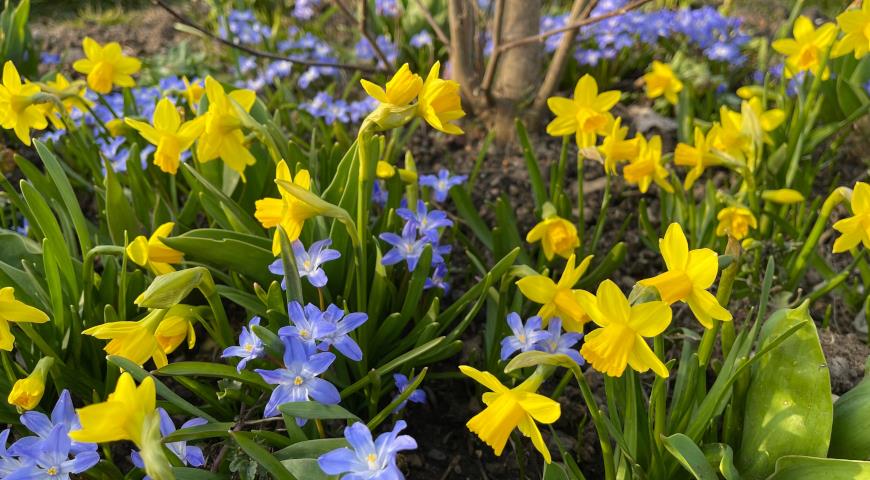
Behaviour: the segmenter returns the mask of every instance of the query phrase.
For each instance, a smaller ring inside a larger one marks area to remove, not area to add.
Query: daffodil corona
[[[530,230],[527,235],[526,241],[530,243],[541,241],[545,256],[549,261],[557,254],[565,258],[569,258],[580,244],[580,240],[577,233],[577,228],[569,221],[557,215],[554,207],[548,203],[543,207],[543,220]]]
[[[649,98],[653,99],[664,96],[667,101],[672,104],[676,104],[678,100],[678,95],[683,89],[684,85],[675,74],[670,66],[658,61],[653,61],[651,67],[651,71],[643,76],[643,80],[646,88],[646,93]]]
[[[83,48],[86,58],[78,60],[72,66],[77,71],[87,75],[87,82],[90,88],[99,94],[106,94],[110,92],[115,84],[120,87],[132,87],[136,85],[131,75],[137,73],[141,67],[141,62],[137,59],[123,55],[120,45],[116,42],[110,42],[103,46],[88,36],[83,41]]]
[[[746,208],[742,207],[726,207],[719,211],[717,218],[719,222],[716,229],[716,236],[724,236],[728,235],[738,240],[744,239],[748,234],[750,229],[757,229],[757,220],[752,212]]]
[[[574,92],[574,98],[550,97],[547,102],[550,109],[557,116],[547,127],[547,133],[554,136],[562,136],[575,134],[577,145],[582,148],[595,146],[598,135],[605,135],[614,120],[610,111],[619,100],[622,92],[614,90],[599,93],[597,81],[591,76],[586,74],[577,82]]]
[[[667,179],[669,173],[662,163],[662,144],[660,135],[655,135],[647,142],[643,137],[639,137],[639,153],[637,157],[631,161],[629,165],[625,166],[623,170],[623,175],[626,181],[630,184],[636,184],[642,193],[646,193],[650,185],[654,182],[663,190],[672,194],[673,188]]]
[[[164,98],[158,102],[153,115],[152,125],[126,117],[125,122],[139,132],[145,140],[157,147],[154,156],[154,162],[162,171],[175,175],[179,166],[181,153],[189,149],[204,129],[204,116],[182,123],[180,114],[170,99]]]
[[[814,28],[812,20],[805,16],[799,16],[793,25],[793,38],[775,40],[772,45],[775,50],[787,56],[785,74],[789,78],[800,72],[808,71],[816,75],[823,68],[822,62],[827,51],[835,40],[837,33],[837,27],[832,23],[825,23],[818,28]],[[826,79],[829,75],[829,70],[825,65],[821,78]]]
[[[526,297],[536,303],[542,304],[537,315],[546,323],[549,319],[557,317],[562,320],[565,330],[582,333],[584,325],[589,319],[577,301],[575,293],[579,290],[573,290],[573,288],[588,268],[593,256],[588,256],[575,267],[576,256],[572,254],[568,260],[565,269],[557,283],[543,275],[533,275],[527,276],[517,281],[517,286]]]

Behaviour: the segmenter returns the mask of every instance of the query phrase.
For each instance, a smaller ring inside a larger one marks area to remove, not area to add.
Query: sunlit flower
[[[192,82],[184,75],[182,79],[185,89],[184,94],[187,99],[189,107],[195,112],[200,100],[205,93],[205,89],[201,84],[201,80],[196,80]]]
[[[241,120],[233,105],[233,101],[246,112],[250,111],[256,99],[256,95],[253,91],[244,89],[234,90],[227,94],[221,84],[210,76],[205,78],[205,89],[208,100],[208,110],[204,115],[205,127],[197,143],[197,157],[200,162],[208,162],[219,157],[232,169],[239,173],[243,181],[245,180],[244,171],[247,166],[255,164],[256,160],[246,146],[245,137],[243,133]]]
[[[386,179],[390,178],[394,176],[396,172],[396,168],[387,162],[382,160],[379,160],[376,165],[376,177],[380,179]]]
[[[440,62],[436,61],[431,68],[429,73],[419,92],[419,98],[417,106],[417,114],[434,128],[448,134],[462,134],[463,130],[452,122],[466,115],[462,109],[459,91],[461,86],[456,81],[439,78]]]
[[[157,147],[154,156],[154,163],[163,171],[174,175],[177,171],[180,161],[181,153],[189,149],[205,127],[204,121],[206,117],[201,117],[182,123],[180,114],[170,99],[164,98],[158,102],[153,115],[152,125],[135,119],[126,118],[125,122],[139,132],[145,140]]]
[[[818,28],[814,28],[812,20],[805,16],[800,16],[795,22],[793,29],[793,38],[775,40],[772,44],[773,48],[787,57],[785,73],[786,77],[790,78],[800,72],[809,70],[816,75],[822,66],[823,57],[836,38],[838,28],[832,23],[825,23]],[[826,66],[822,74],[822,79],[827,79],[829,75],[829,70]]]
[[[124,371],[119,378],[114,392],[108,396],[107,401],[90,405],[78,410],[81,429],[71,431],[69,435],[72,439],[80,442],[101,443],[124,440],[129,440],[141,448],[143,444],[144,425],[146,417],[156,410],[156,391],[154,382],[151,376],[146,376],[138,387],[129,373]]]
[[[799,192],[792,189],[778,189],[776,190],[766,190],[762,192],[762,198],[763,200],[779,204],[786,205],[803,202],[806,198]]]
[[[555,355],[566,355],[579,365],[584,365],[585,361],[575,346],[583,337],[582,333],[574,331],[562,332],[562,322],[560,318],[555,318],[550,321],[547,332],[547,338],[537,345],[537,349]]]
[[[451,175],[449,171],[445,169],[440,169],[437,175],[424,175],[420,176],[419,181],[420,186],[426,186],[432,188],[435,194],[435,200],[442,204],[446,199],[449,191],[452,187],[463,184],[468,179],[467,175]]]
[[[723,236],[729,235],[733,237],[737,240],[741,240],[747,236],[750,229],[757,229],[757,220],[751,211],[743,207],[726,207],[719,211],[717,218],[719,222],[716,229],[716,236]]]
[[[835,242],[833,246],[833,253],[839,253],[847,251],[861,243],[863,244],[865,248],[870,248],[870,184],[863,182],[857,182],[854,186],[850,202],[853,216],[840,220],[833,225],[833,228],[842,234]]]
[[[33,97],[41,92],[39,86],[29,82],[21,83],[21,78],[14,64],[7,60],[3,66],[2,84],[0,88],[0,125],[5,129],[12,129],[20,140],[26,145],[31,146],[30,129],[40,130],[46,128],[47,124],[46,115],[46,110],[42,105],[35,103]]]
[[[9,322],[40,323],[48,322],[49,318],[45,313],[20,301],[15,299],[13,287],[0,288],[0,350],[12,351],[14,342],[14,335],[12,335]]]
[[[13,385],[7,399],[8,403],[16,407],[20,412],[34,409],[38,405],[42,398],[45,390],[45,385],[48,373],[55,360],[51,357],[43,357],[37,363],[33,370],[27,377],[17,380]]]
[[[653,61],[651,71],[643,76],[643,80],[646,88],[646,93],[648,98],[653,99],[663,96],[672,104],[676,104],[678,100],[678,95],[683,89],[683,84],[675,74],[670,66],[658,61]]]
[[[643,337],[654,337],[662,333],[670,323],[672,314],[667,303],[660,301],[631,305],[617,285],[610,280],[605,280],[598,286],[597,296],[585,291],[578,292],[578,299],[582,307],[599,327],[586,335],[580,353],[595,369],[612,377],[620,377],[627,366],[641,373],[651,369],[660,377],[667,377],[669,373],[663,362],[651,350]]]
[[[725,321],[732,320],[732,316],[708,290],[712,285],[718,273],[718,255],[712,250],[706,248],[689,250],[687,240],[679,223],[671,223],[664,237],[659,242],[660,250],[668,271],[657,276],[638,282],[642,285],[656,288],[662,300],[668,304],[680,301],[686,302],[699,322],[706,328],[712,328],[714,319]]]
[[[404,409],[408,401],[415,403],[424,404],[427,402],[427,397],[425,392],[423,389],[417,388],[411,392],[405,400],[399,403],[392,413],[396,413]],[[398,391],[398,396],[400,396],[409,388],[411,383],[407,377],[400,373],[395,373],[393,376],[396,387]]]
[[[174,227],[174,222],[168,222],[163,224],[157,228],[149,238],[142,236],[138,236],[127,246],[126,251],[127,255],[133,262],[142,267],[146,267],[157,276],[175,271],[173,264],[180,264],[183,260],[183,253],[168,247],[160,240],[160,237],[168,237]]]
[[[744,120],[741,112],[736,112],[723,105],[720,108],[720,121],[713,124],[713,125],[707,136],[707,145],[718,151],[727,155],[736,161],[745,162],[747,155],[752,147],[752,138],[744,128]]]
[[[628,141],[626,138],[628,131],[628,127],[621,127],[622,117],[617,117],[613,123],[609,132],[604,138],[601,144],[598,148],[603,158],[605,171],[610,174],[616,174],[616,167],[619,162],[625,162],[634,159],[638,154],[638,147],[639,141],[638,136]]]
[[[575,257],[572,253],[568,260],[565,269],[557,283],[545,275],[531,275],[524,277],[516,282],[523,295],[533,302],[543,304],[537,314],[546,322],[555,316],[561,318],[566,330],[577,332],[583,332],[583,326],[589,319],[576,299],[576,292],[573,288],[588,268],[593,256],[588,256],[575,267]]]
[[[711,142],[716,132],[713,130],[705,136],[704,132],[700,128],[696,126],[694,132],[694,145],[690,145],[683,143],[679,143],[675,149],[674,158],[674,164],[681,166],[686,166],[690,168],[686,175],[684,182],[684,187],[687,191],[707,168],[721,164],[721,159],[711,151]]]
[[[149,358],[154,360],[155,367],[160,368],[168,364],[167,354],[163,346],[157,341],[156,333],[163,317],[160,311],[155,310],[150,312],[139,321],[118,321],[106,323],[86,329],[82,333],[103,340],[111,340],[103,349],[110,355],[116,355],[127,359],[139,365],[146,363]]]
[[[654,182],[663,190],[670,193],[673,192],[673,188],[667,179],[669,173],[662,163],[662,143],[660,135],[655,135],[648,141],[643,137],[639,137],[639,152],[637,157],[630,161],[629,165],[625,166],[623,170],[623,176],[628,184],[637,184],[641,193],[646,193],[651,183]]]
[[[411,71],[409,66],[406,62],[402,66],[387,83],[385,89],[365,79],[361,79],[360,81],[365,91],[373,98],[384,104],[388,104],[399,107],[408,105],[417,97],[423,86],[423,81],[421,77]]]
[[[541,242],[545,256],[550,261],[556,254],[565,258],[569,258],[580,244],[576,226],[569,221],[556,215],[554,208],[545,205],[543,215],[543,220],[530,230],[526,237],[526,241],[530,243]]]
[[[547,340],[550,336],[547,332],[541,329],[542,325],[542,321],[541,317],[537,316],[530,317],[524,325],[518,313],[512,312],[506,316],[507,323],[513,334],[502,339],[500,357],[502,361],[506,360],[517,351],[524,352],[535,350],[540,342]]]
[[[75,61],[72,67],[77,71],[87,75],[87,82],[91,89],[100,94],[108,94],[114,85],[121,87],[132,87],[136,85],[131,75],[138,72],[141,67],[141,62],[137,59],[123,55],[120,45],[116,42],[110,42],[103,46],[88,36],[83,41],[83,48],[86,58]]]
[[[404,476],[396,464],[396,454],[400,451],[417,449],[417,444],[413,437],[398,434],[406,428],[406,422],[399,420],[391,431],[383,433],[373,441],[371,431],[363,422],[356,422],[346,428],[344,434],[350,448],[342,447],[328,452],[320,456],[317,461],[319,468],[328,475],[333,475],[350,480],[404,480]]]
[[[620,99],[621,92],[614,90],[603,92],[599,94],[597,81],[591,76],[587,74],[582,77],[576,85],[573,100],[561,97],[549,97],[548,106],[557,117],[547,127],[547,133],[554,136],[561,136],[576,134],[576,142],[580,148],[595,146],[598,134],[603,135],[608,133],[608,128],[613,121],[613,117],[609,112]]]
[[[67,427],[59,424],[51,428],[44,441],[33,444],[28,444],[26,449],[18,441],[10,448],[21,454],[21,458],[26,459],[20,467],[10,474],[6,468],[8,463],[3,461],[4,478],[11,480],[22,479],[69,480],[73,474],[77,479],[80,474],[95,466],[100,460],[99,454],[95,451],[88,451],[75,453],[71,451],[72,443],[69,437]],[[71,452],[74,458],[70,458]]]
[[[300,278],[306,278],[313,287],[320,288],[326,286],[328,279],[322,267],[324,263],[340,258],[340,253],[336,250],[328,248],[331,245],[332,239],[326,239],[314,242],[307,251],[299,239],[291,243],[297,270]],[[268,267],[271,273],[284,276],[284,267],[282,258],[278,258]],[[286,288],[285,281],[282,279],[282,288]]]
[[[194,322],[199,316],[198,307],[182,304],[177,304],[170,308],[158,326],[155,332],[155,338],[160,346],[166,354],[172,353],[186,338],[188,348],[191,349],[195,346],[196,338],[194,327]]]
[[[851,9],[844,12],[837,16],[836,20],[839,27],[845,33],[844,37],[837,42],[832,52],[832,56],[837,57],[853,52],[856,59],[860,59],[866,55],[870,49],[870,2],[863,1],[860,9]]]
[[[552,425],[560,416],[561,412],[559,403],[536,392],[542,380],[534,375],[518,386],[512,389],[506,388],[492,373],[479,371],[471,367],[462,365],[459,370],[492,391],[483,395],[483,402],[487,407],[468,421],[466,426],[484,442],[491,447],[496,455],[501,455],[512,431],[517,427],[524,436],[530,438],[536,449],[540,452],[547,463],[551,463],[551,456],[535,422]]]
[[[298,239],[305,221],[316,215],[316,211],[310,206],[283,189],[279,188],[280,198],[266,198],[256,201],[255,205],[256,209],[255,216],[265,228],[280,227],[284,229],[289,241],[292,242]],[[310,190],[311,179],[308,170],[303,169],[299,170],[294,178],[291,174],[286,162],[281,160],[276,167],[276,180],[291,182],[306,190]],[[273,235],[272,250],[274,256],[280,255],[281,251],[280,233],[277,229]]]

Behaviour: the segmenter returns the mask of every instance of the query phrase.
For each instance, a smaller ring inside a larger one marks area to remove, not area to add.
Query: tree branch
[[[336,4],[342,12],[349,20],[357,25],[360,32],[370,45],[378,58],[390,71],[395,71],[395,66],[388,60],[386,56],[377,44],[376,40],[368,32],[365,24],[356,20],[353,14],[344,4],[341,0],[335,0]]]
[[[201,33],[216,42],[241,51],[254,56],[281,61],[286,61],[302,65],[318,67],[329,67],[347,70],[354,70],[366,72],[380,72],[385,70],[376,66],[330,62],[324,62],[300,58],[288,57],[248,47],[244,45],[237,44],[216,35],[204,27],[197,24],[185,16],[176,11],[169,6],[162,0],[152,0],[152,2],[163,9],[181,23]]]
[[[638,8],[652,0],[635,0],[635,1],[623,7],[598,16],[577,21],[563,27],[543,32],[539,34],[522,38],[504,44],[498,49],[502,52],[506,50],[531,43],[540,42],[549,37],[558,34],[572,31],[581,27],[597,23],[607,19],[621,15]]]
[[[494,13],[492,27],[493,43],[493,50],[489,60],[486,65],[484,76],[481,85],[483,91],[488,94],[492,83],[500,51],[501,33],[502,22],[504,13],[504,0],[495,0]]]
[[[423,15],[429,25],[433,30],[438,38],[440,42],[446,46],[449,46],[450,40],[445,33],[440,27],[435,20],[428,8],[423,4],[421,0],[415,0]]]

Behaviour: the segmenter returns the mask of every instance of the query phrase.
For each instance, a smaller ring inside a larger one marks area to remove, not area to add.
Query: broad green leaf
[[[308,419],[345,419],[360,420],[357,416],[338,405],[327,405],[312,401],[305,402],[291,402],[280,405],[279,410],[283,413],[290,416]]]
[[[320,439],[308,440],[296,443],[275,452],[275,457],[281,460],[304,458],[317,458],[321,455],[336,449],[349,446],[347,442],[344,438],[330,438],[326,439]]]
[[[35,140],[34,145],[47,171],[59,193],[65,208],[72,220],[79,242],[81,252],[88,252],[91,248],[91,244],[89,226],[85,218],[73,189],[66,174],[57,158],[45,144],[39,140]]]
[[[665,447],[680,463],[689,472],[698,480],[718,480],[718,476],[699,447],[688,437],[680,433],[663,438]]]
[[[227,232],[232,234],[223,239],[207,238],[196,234],[192,235],[189,232],[179,236],[162,238],[163,242],[168,246],[185,254],[185,259],[203,263],[219,270],[226,269],[246,276],[262,284],[266,284],[274,277],[267,268],[274,258],[270,250],[261,247],[262,238],[239,233]]]
[[[179,362],[171,363],[155,371],[156,375],[177,376],[190,376],[194,377],[198,376],[207,377],[229,379],[235,380],[264,389],[268,389],[269,387],[256,372],[244,371],[238,372],[234,367],[222,364],[205,362],[192,362]]]
[[[838,458],[861,460],[870,458],[870,380],[866,379],[837,399],[834,405],[834,414],[830,448],[827,456]]]
[[[285,460],[281,462],[283,466],[298,478],[308,480],[329,480],[334,477],[328,475],[321,470],[316,460],[303,458],[304,459],[295,459]]]
[[[775,472],[766,479],[769,480],[853,480],[870,478],[870,462],[802,456],[785,456],[776,461]]]
[[[565,468],[561,464],[555,463],[548,463],[550,464],[545,464],[542,475],[543,480],[569,480],[568,474]]]
[[[248,432],[232,432],[230,435],[236,442],[250,457],[258,462],[263,467],[267,470],[273,479],[282,480],[296,480],[296,477],[289,472],[275,456],[256,442],[253,438],[253,434]],[[302,479],[307,480],[307,476]]]
[[[732,448],[729,445],[720,443],[708,444],[703,446],[703,451],[711,465],[719,465],[719,471],[726,480],[741,480],[741,476],[734,464],[734,457]]]

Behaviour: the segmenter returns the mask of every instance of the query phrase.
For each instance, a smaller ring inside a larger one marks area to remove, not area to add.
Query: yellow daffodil
[[[803,202],[805,199],[801,193],[792,189],[779,189],[777,190],[766,190],[762,192],[762,198],[763,200],[783,205],[786,205]]]
[[[529,275],[516,282],[523,295],[533,302],[542,304],[537,315],[542,318],[545,327],[550,318],[559,317],[565,330],[583,333],[584,325],[589,319],[576,300],[574,287],[588,268],[592,255],[588,256],[575,267],[576,256],[572,254],[568,260],[565,269],[557,283],[545,275]]]
[[[609,174],[615,174],[618,162],[626,162],[635,158],[638,154],[638,146],[639,142],[638,137],[628,140],[626,138],[628,131],[628,127],[621,127],[622,118],[616,117],[608,134],[604,136],[602,143],[598,148],[603,157],[604,167],[605,171]]]
[[[716,236],[724,236],[728,235],[733,237],[737,240],[741,240],[747,236],[750,229],[757,229],[757,220],[751,211],[743,207],[726,207],[719,211],[717,215],[718,224],[716,230]]]
[[[662,190],[672,193],[674,189],[667,179],[669,173],[662,163],[662,144],[660,135],[655,135],[648,141],[642,137],[638,137],[639,141],[639,152],[637,157],[631,161],[623,170],[623,176],[628,184],[636,184],[642,193],[646,193],[651,183],[655,182]]]
[[[836,19],[839,27],[845,34],[843,38],[837,42],[832,52],[832,56],[837,57],[853,52],[856,59],[860,59],[866,55],[870,49],[870,2],[864,0],[860,9],[854,9],[848,10],[838,15]]]
[[[0,288],[0,350],[12,351],[14,343],[14,335],[12,335],[9,322],[22,323],[43,323],[49,320],[48,316],[40,310],[15,299],[13,287]]]
[[[672,313],[667,303],[660,301],[631,305],[617,285],[610,280],[605,280],[598,286],[597,296],[585,291],[579,291],[577,297],[581,306],[599,327],[586,335],[580,353],[595,369],[612,377],[621,377],[627,365],[641,373],[651,369],[660,377],[667,377],[669,374],[663,362],[651,350],[643,337],[654,337],[662,333],[670,323]]]
[[[31,146],[30,129],[40,130],[46,128],[48,123],[46,119],[46,108],[42,105],[35,103],[33,97],[41,92],[40,87],[30,82],[22,83],[20,75],[12,61],[6,61],[3,68],[2,83],[0,87],[0,125],[5,129],[11,129],[24,144]]]
[[[569,221],[557,215],[553,206],[548,203],[543,207],[543,220],[530,230],[527,235],[526,241],[530,243],[541,241],[545,256],[548,260],[552,260],[554,254],[567,258],[571,256],[576,248],[580,246],[580,242],[575,225]]]
[[[62,103],[67,113],[71,113],[76,109],[80,110],[86,105],[93,105],[90,101],[85,98],[85,87],[75,88],[63,74],[57,73],[53,81],[51,80],[45,82],[45,91],[62,97]],[[53,103],[44,103],[45,114],[55,128],[60,129],[65,128],[61,114]]]
[[[385,179],[392,178],[396,172],[396,168],[387,162],[382,160],[378,160],[376,167],[376,176],[381,179]]]
[[[732,319],[731,314],[719,304],[717,300],[708,290],[714,282],[718,272],[718,255],[712,250],[706,248],[689,250],[687,241],[680,225],[672,222],[664,237],[659,242],[660,250],[668,271],[652,278],[639,281],[641,285],[657,288],[662,300],[668,304],[680,301],[687,303],[698,321],[707,329],[713,326],[713,319],[728,321]]]
[[[149,239],[144,236],[138,236],[127,246],[126,251],[127,255],[133,262],[142,267],[146,267],[155,275],[160,275],[175,271],[173,264],[180,264],[183,260],[183,253],[168,247],[160,240],[160,237],[168,237],[174,227],[174,222],[168,222],[158,227],[153,233]]]
[[[281,226],[291,242],[298,239],[305,221],[317,214],[316,210],[312,207],[298,199],[291,194],[279,188],[281,198],[266,198],[256,201],[255,205],[256,209],[255,216],[265,228]],[[306,190],[310,190],[311,181],[309,171],[302,169],[293,178],[286,163],[282,160],[276,167],[276,180],[282,180],[293,183]],[[281,251],[280,232],[276,229],[273,238],[272,250],[274,255],[279,255]]]
[[[30,375],[22,379],[17,380],[13,386],[7,398],[8,403],[16,407],[19,413],[34,409],[38,405],[42,398],[45,390],[45,384],[49,370],[53,364],[54,360],[52,357],[43,357],[37,363]]]
[[[71,439],[78,442],[101,443],[126,440],[133,442],[139,450],[148,476],[155,480],[169,480],[174,478],[172,467],[163,451],[160,429],[160,417],[156,408],[156,388],[152,376],[146,376],[138,387],[129,372],[123,372],[119,378],[114,391],[104,402],[93,404],[77,410],[81,428],[68,433]]]
[[[683,84],[675,74],[669,65],[657,61],[653,61],[651,71],[643,76],[643,81],[646,88],[646,94],[648,98],[653,99],[664,96],[668,102],[675,105],[678,100],[678,95],[683,89]]]
[[[818,28],[814,28],[812,20],[805,16],[800,16],[795,22],[793,29],[793,38],[775,40],[772,44],[773,48],[780,53],[786,56],[786,62],[785,74],[788,79],[800,72],[809,70],[816,75],[822,67],[822,60],[828,49],[836,39],[837,33],[837,27],[832,23],[825,23]],[[829,76],[829,69],[825,67],[821,77],[826,80]]]
[[[439,78],[440,62],[436,61],[431,68],[429,73],[419,92],[419,98],[417,106],[417,114],[425,120],[432,127],[444,133],[458,135],[464,131],[452,122],[466,115],[462,109],[459,91],[461,86],[456,81]]]
[[[674,163],[677,165],[690,167],[684,182],[684,187],[687,191],[707,168],[721,164],[721,160],[711,151],[711,143],[717,132],[713,130],[705,136],[704,132],[696,126],[694,132],[694,145],[679,143],[676,148],[674,154]]]
[[[160,310],[153,310],[140,320],[136,321],[119,321],[107,323],[86,329],[81,333],[103,340],[111,340],[103,349],[110,355],[116,355],[127,359],[139,365],[146,363],[149,359],[153,359],[155,367],[160,368],[168,364],[167,353],[171,353],[177,346],[182,342],[177,331],[178,322],[173,322],[168,328],[164,328],[162,335],[163,344],[158,341],[157,332],[167,312]],[[196,339],[189,336],[189,342]],[[185,335],[188,328],[185,324]]]
[[[157,147],[154,156],[154,163],[165,173],[176,174],[180,161],[181,153],[189,149],[205,127],[204,123],[205,117],[201,117],[182,123],[180,114],[171,100],[167,98],[163,98],[158,102],[153,114],[152,125],[135,119],[126,118],[125,122],[139,132],[145,140]]]
[[[176,350],[186,338],[188,349],[192,349],[195,345],[196,341],[196,337],[193,322],[199,315],[197,307],[183,304],[177,304],[169,309],[155,331],[155,339],[162,349],[164,353],[169,354]]]
[[[210,76],[205,78],[205,90],[208,101],[208,110],[204,115],[205,127],[197,143],[197,157],[200,162],[206,162],[220,158],[245,181],[244,171],[246,166],[255,164],[256,160],[246,146],[241,121],[232,102],[236,103],[246,112],[250,111],[256,99],[256,95],[254,91],[243,89],[235,90],[227,94],[221,84]]]
[[[88,36],[83,41],[83,50],[86,58],[78,60],[73,64],[74,70],[87,75],[87,82],[91,89],[100,94],[108,94],[114,85],[121,87],[132,87],[136,85],[131,75],[137,73],[141,67],[141,63],[138,59],[123,55],[120,45],[116,42],[110,42],[103,46]]]
[[[833,246],[833,253],[839,253],[847,251],[861,243],[863,244],[865,248],[870,248],[870,184],[863,182],[857,182],[853,190],[850,202],[853,216],[840,220],[833,225],[834,229],[842,234],[835,242]]]
[[[199,81],[190,82],[186,76],[183,76],[182,79],[185,89],[184,93],[191,110],[195,112],[200,100],[205,92],[205,88],[201,85]]]
[[[736,161],[745,163],[748,151],[751,149],[752,139],[743,128],[743,118],[741,112],[736,112],[723,105],[720,109],[720,121],[714,124],[709,133],[707,139],[708,144],[712,145],[712,148],[727,155]]]
[[[597,81],[591,76],[587,74],[582,77],[576,85],[573,100],[561,97],[549,97],[547,104],[556,117],[547,127],[547,133],[553,136],[562,136],[575,134],[577,143],[580,148],[595,146],[599,134],[603,135],[608,133],[608,127],[613,123],[613,117],[609,112],[620,99],[621,92],[614,90],[599,93]]]
[[[421,77],[410,70],[409,66],[406,62],[394,75],[387,83],[385,89],[365,79],[361,79],[360,81],[364,89],[370,96],[383,104],[387,104],[399,107],[408,105],[417,97],[423,86],[423,81]]]
[[[765,110],[760,97],[753,97],[748,100],[748,105],[755,114],[759,121],[765,143],[773,144],[773,140],[769,134],[782,124],[785,119],[785,111],[776,108]]]
[[[546,446],[536,423],[552,424],[560,417],[561,411],[559,403],[545,396],[536,393],[541,381],[537,376],[533,376],[517,387],[510,389],[499,382],[497,378],[488,372],[482,372],[468,366],[459,366],[461,372],[492,391],[483,395],[483,402],[487,407],[468,421],[466,426],[484,442],[492,448],[496,455],[501,455],[512,431],[517,427],[524,436],[530,438],[536,449],[540,452],[547,463],[551,463],[551,456]]]

